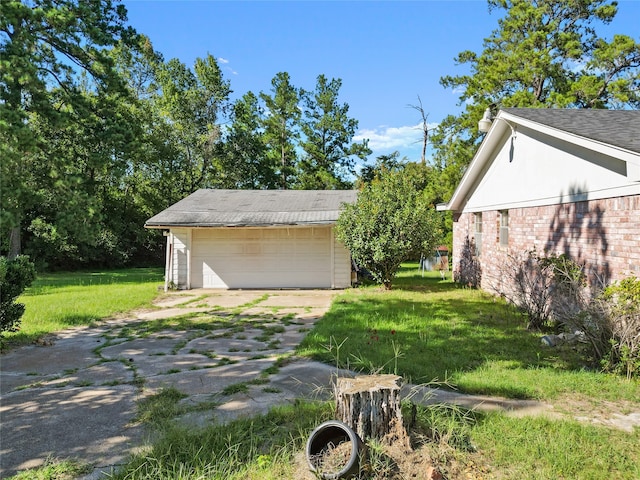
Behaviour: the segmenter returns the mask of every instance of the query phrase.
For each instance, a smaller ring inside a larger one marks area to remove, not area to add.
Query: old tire
[[[364,448],[364,444],[356,432],[344,423],[336,420],[330,420],[318,426],[311,434],[306,445],[306,456],[308,464],[311,470],[322,478],[327,480],[348,479],[358,474],[360,470],[360,461]],[[320,468],[316,459],[333,446],[337,446],[345,442],[351,442],[351,450],[348,460],[335,471],[326,471]]]

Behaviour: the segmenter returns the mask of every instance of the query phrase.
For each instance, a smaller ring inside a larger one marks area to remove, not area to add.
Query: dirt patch
[[[593,424],[607,426],[631,432],[635,428],[640,428],[640,403],[623,400],[615,401],[597,400],[587,397],[575,394],[568,394],[556,399],[553,403],[553,417],[571,419]]]

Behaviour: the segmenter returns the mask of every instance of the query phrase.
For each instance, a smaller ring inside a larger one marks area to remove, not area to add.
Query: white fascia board
[[[460,182],[450,200],[446,206],[446,210],[458,211],[462,211],[467,200],[470,192],[489,162],[494,158],[494,153],[500,144],[503,137],[509,131],[513,131],[513,124],[503,121],[498,121],[502,116],[503,112],[499,112],[482,142],[464,174]]]

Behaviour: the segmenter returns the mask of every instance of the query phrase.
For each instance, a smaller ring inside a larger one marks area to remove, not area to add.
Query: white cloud
[[[375,152],[381,151],[387,151],[387,153],[396,150],[400,151],[409,150],[416,147],[416,144],[422,145],[422,122],[414,126],[405,126],[397,127],[381,126],[374,129],[360,129],[354,137],[355,141],[369,140],[368,146]],[[436,127],[438,123],[430,123],[428,126],[430,130]]]
[[[218,57],[217,61],[224,66],[224,70],[232,74],[233,75],[238,75],[238,72],[228,65],[230,62],[229,60],[222,57]]]

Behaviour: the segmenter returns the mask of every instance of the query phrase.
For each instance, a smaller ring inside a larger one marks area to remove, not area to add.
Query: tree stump
[[[341,421],[355,431],[363,441],[371,438],[383,441],[389,444],[399,441],[408,445],[408,436],[403,424],[400,400],[400,387],[401,377],[394,375],[371,375],[352,378],[337,378],[335,389],[337,419]]]

